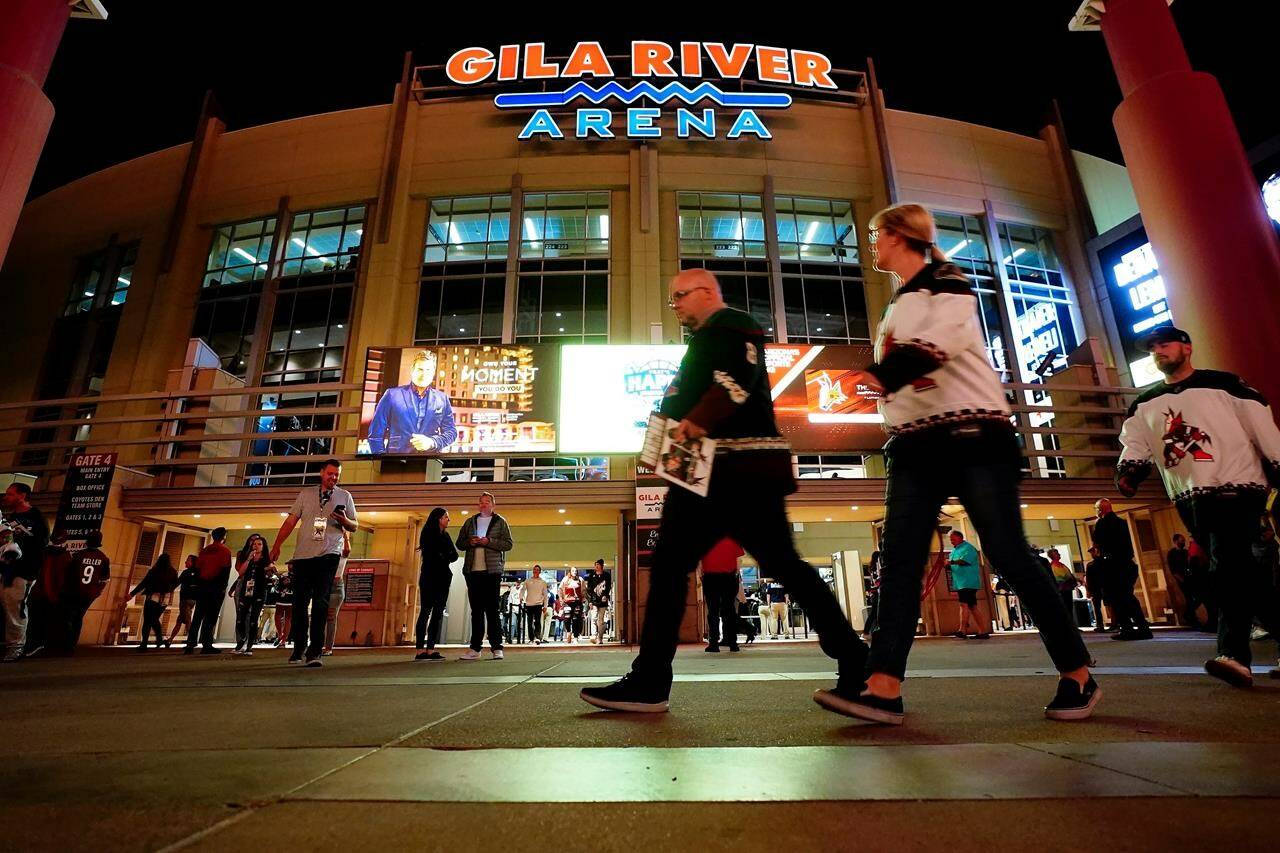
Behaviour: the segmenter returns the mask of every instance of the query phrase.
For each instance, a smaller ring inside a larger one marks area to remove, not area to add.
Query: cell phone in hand
[[[340,514],[345,515],[345,505],[340,504],[335,506],[334,512]]]

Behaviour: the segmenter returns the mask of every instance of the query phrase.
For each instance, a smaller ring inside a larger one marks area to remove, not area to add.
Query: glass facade
[[[203,339],[218,356],[225,371],[241,378],[249,373],[249,359],[263,286],[271,261],[277,220],[275,216],[215,227],[191,335]]]
[[[270,217],[222,226],[215,229],[213,241],[207,261],[203,284],[204,288],[215,288],[261,280],[266,278],[273,248],[276,217]]]
[[[138,243],[115,246],[82,258],[77,267],[68,296],[63,315],[68,316],[88,313],[98,308],[122,305],[126,302],[138,253]]]
[[[851,202],[777,196],[777,239],[783,279],[784,303],[788,342],[829,343],[870,342],[870,331]]]
[[[729,306],[750,313],[765,331],[766,340],[776,340],[771,287],[761,195],[691,192],[679,192],[677,196],[678,209],[679,261],[681,269],[704,268],[714,273],[720,282],[725,301]]]
[[[581,193],[531,193],[524,196],[515,324],[515,342],[607,343],[608,339],[608,319],[610,268],[610,197],[608,192]]]
[[[609,466],[607,457],[514,457],[509,460],[507,480],[511,482],[551,481],[596,481],[609,479]]]
[[[500,343],[502,338],[505,285],[510,228],[510,195],[436,199],[430,205],[415,328],[415,344],[452,343]]]

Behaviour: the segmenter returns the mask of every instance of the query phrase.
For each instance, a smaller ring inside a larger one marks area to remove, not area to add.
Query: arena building
[[[1138,209],[1124,168],[1069,149],[1060,121],[1048,121],[1038,138],[887,108],[873,71],[842,71],[815,52],[753,45],[636,42],[619,57],[585,42],[566,57],[548,58],[539,44],[467,46],[438,66],[407,66],[391,103],[228,131],[210,98],[191,142],[111,167],[29,201],[0,276],[9,299],[1,321],[10,356],[0,398],[2,476],[34,484],[39,504],[52,514],[75,456],[118,453],[102,529],[118,572],[86,623],[85,642],[119,643],[137,635],[140,605],[125,594],[159,553],[192,554],[215,525],[228,527],[233,549],[253,530],[272,536],[296,493],[334,455],[362,514],[338,636],[364,645],[411,640],[417,601],[415,545],[422,520],[436,504],[450,507],[457,527],[487,489],[516,533],[507,568],[512,581],[536,563],[560,573],[603,557],[615,580],[610,641],[636,639],[656,493],[637,468],[600,373],[628,346],[622,379],[638,394],[659,382],[683,336],[666,304],[666,281],[683,267],[707,267],[720,278],[729,304],[752,313],[770,333],[780,365],[824,349],[833,360],[863,358],[892,285],[865,260],[866,221],[890,201],[918,201],[936,212],[940,248],[974,278],[992,363],[1006,381],[1026,450],[1025,515],[1030,541],[1083,566],[1094,499],[1109,495],[1120,417],[1146,372],[1131,344],[1142,323],[1169,319],[1158,271],[1128,226]],[[799,430],[791,513],[801,554],[826,570],[857,623],[884,503],[879,427],[856,419],[816,437]],[[382,397],[408,377],[421,352],[429,352],[436,385],[454,403],[447,452],[394,451],[394,429],[370,433]],[[1162,552],[1180,524],[1156,481],[1116,507],[1128,518],[1143,569],[1138,596],[1155,622],[1171,620]],[[925,607],[926,631],[951,632],[955,597],[943,577]],[[1017,604],[990,584],[987,598],[1003,628],[1018,628]],[[467,620],[463,585],[455,583],[447,638],[460,640]],[[685,637],[697,638],[698,592],[692,591]],[[973,531],[958,504],[939,523]],[[805,636],[803,614],[794,614],[794,634]]]

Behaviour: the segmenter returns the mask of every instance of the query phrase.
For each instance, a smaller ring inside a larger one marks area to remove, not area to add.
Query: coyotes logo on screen
[[[1196,461],[1212,461],[1214,458],[1204,447],[1213,443],[1211,437],[1200,429],[1185,422],[1181,412],[1174,413],[1171,408],[1165,412],[1165,431],[1162,437],[1164,463],[1166,468],[1174,467],[1188,457]]]

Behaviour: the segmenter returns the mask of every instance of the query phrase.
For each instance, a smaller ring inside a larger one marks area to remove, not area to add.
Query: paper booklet
[[[681,486],[701,496],[707,495],[715,453],[716,441],[707,438],[691,439],[682,444],[674,442],[672,434],[679,422],[654,412],[649,418],[643,445],[639,456],[641,463],[651,467],[659,477]]]

